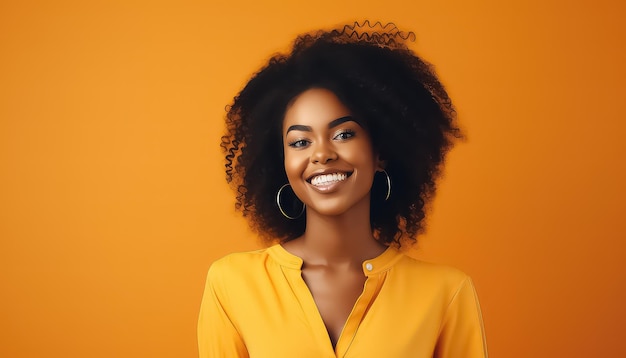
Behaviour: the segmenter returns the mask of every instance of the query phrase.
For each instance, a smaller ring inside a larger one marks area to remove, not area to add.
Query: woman
[[[415,35],[398,31],[392,24],[371,26],[368,22],[341,29],[298,36],[290,54],[274,56],[246,85],[227,112],[227,133],[223,138],[227,178],[237,192],[237,206],[255,230],[273,246],[254,252],[233,254],[219,260],[211,266],[202,303],[198,329],[200,357],[487,357],[480,311],[471,279],[457,269],[416,261],[398,250],[416,242],[415,236],[423,230],[426,204],[432,199],[445,154],[460,135],[450,99],[431,68],[404,44]]]

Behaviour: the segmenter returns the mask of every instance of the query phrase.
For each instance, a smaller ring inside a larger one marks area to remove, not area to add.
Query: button
[[[372,271],[373,269],[373,265],[370,263],[366,263],[365,267],[368,271]]]

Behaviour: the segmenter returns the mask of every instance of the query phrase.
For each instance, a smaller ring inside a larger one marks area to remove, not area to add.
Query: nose
[[[337,154],[330,144],[322,142],[314,145],[313,152],[311,156],[311,162],[318,164],[325,164],[330,161],[337,159]]]

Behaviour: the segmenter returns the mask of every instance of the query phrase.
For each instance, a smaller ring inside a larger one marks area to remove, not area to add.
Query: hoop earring
[[[300,212],[297,216],[289,216],[283,209],[280,202],[280,197],[282,192],[285,187],[289,186],[291,185],[287,183],[282,186],[281,187],[278,191],[276,197],[276,202],[280,211],[282,215],[288,219],[293,220],[298,219],[303,214],[306,207],[306,206],[303,202],[302,204],[302,208]]]
[[[391,182],[390,177],[386,171],[387,170],[382,170],[382,173],[384,173],[386,177],[387,189],[386,198],[385,196],[385,200],[386,202],[389,198],[391,194]]]

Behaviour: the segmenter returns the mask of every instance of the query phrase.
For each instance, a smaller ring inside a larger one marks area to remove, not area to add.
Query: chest
[[[302,277],[306,284],[311,294],[326,328],[333,346],[335,346],[338,340],[344,326],[358,298],[362,294],[366,278],[362,271],[353,270],[339,271],[326,268],[314,268],[302,270]]]
[[[242,275],[242,281],[225,300],[228,304],[227,312],[252,357],[262,358],[293,357],[312,358],[417,357],[431,357],[441,324],[442,315],[447,306],[442,304],[449,301],[438,288],[421,285],[425,280],[415,275],[392,275],[387,272],[364,277],[364,272],[353,275],[339,275],[305,268],[301,270],[281,268],[269,275],[259,273],[251,277]]]

